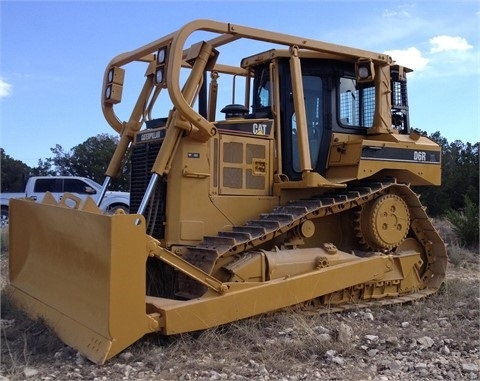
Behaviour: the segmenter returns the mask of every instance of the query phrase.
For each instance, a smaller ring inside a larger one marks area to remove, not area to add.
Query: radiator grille
[[[269,176],[270,175],[268,163],[269,159],[269,140],[263,139],[232,136],[223,135],[221,138],[220,153],[221,160],[219,176],[220,194],[264,195],[269,194],[270,190]]]
[[[252,171],[248,169],[246,172],[246,187],[247,189],[251,189],[264,190],[266,186],[265,181],[265,176],[255,176]]]
[[[246,144],[246,163],[248,164],[252,164],[252,159],[255,158],[261,158],[265,159],[266,157],[266,148],[264,145],[252,144]]]
[[[152,175],[151,170],[158,154],[162,141],[157,141],[134,145],[131,158],[130,208],[132,213],[136,213],[138,210]],[[154,194],[146,208],[145,217],[147,221],[147,233],[158,239],[164,238],[165,212],[166,188],[166,182],[162,176],[158,182]]]
[[[223,170],[223,187],[225,187],[237,189],[242,189],[242,168],[238,168],[224,167]]]
[[[243,163],[243,144],[238,142],[225,142],[223,145],[223,161],[226,163],[235,163],[239,164]]]

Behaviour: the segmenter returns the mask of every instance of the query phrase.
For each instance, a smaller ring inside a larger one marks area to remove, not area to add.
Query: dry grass
[[[453,270],[454,276],[457,277],[459,272],[463,270],[471,271],[473,275],[480,273],[479,261],[480,255],[478,249],[475,251],[461,246],[459,240],[454,232],[453,225],[446,219],[434,219],[434,224],[440,235],[446,244],[447,246],[448,258],[450,266],[448,270]]]
[[[81,361],[74,350],[67,347],[41,322],[33,322],[12,307],[3,294],[2,301],[2,355],[1,374],[7,376],[12,380],[23,379],[25,367],[35,368],[43,375],[55,374],[56,367],[73,372],[78,368],[85,377],[92,372],[122,378],[125,364],[141,366],[143,372],[154,373],[156,379],[181,379],[193,374],[194,378],[209,379],[211,374],[241,375],[246,379],[258,377],[259,373],[264,372],[272,379],[281,378],[285,375],[305,375],[305,369],[325,369],[331,371],[332,365],[325,360],[327,351],[334,350],[351,365],[346,367],[334,366],[344,379],[358,379],[352,364],[359,360],[367,364],[372,361],[361,346],[366,335],[377,335],[385,341],[395,336],[400,343],[407,343],[426,335],[434,337],[436,341],[450,341],[452,350],[473,351],[479,347],[479,283],[455,279],[447,281],[441,291],[432,297],[415,303],[369,310],[375,320],[365,319],[363,311],[318,315],[314,306],[287,309],[274,313],[263,315],[193,334],[185,334],[168,338],[154,334],[147,336],[133,345],[123,354],[109,362],[105,368]],[[351,340],[338,341],[337,333],[341,324],[349,325],[353,333]],[[321,337],[321,332],[330,332],[332,340],[326,341]],[[401,322],[410,322],[410,328],[402,329]],[[448,321],[450,326],[441,328],[441,321]],[[397,348],[393,345],[385,350],[406,350]]]
[[[146,379],[214,379],[220,376],[227,379],[283,379],[309,379],[315,370],[325,379],[373,379],[383,372],[384,365],[377,365],[376,360],[367,354],[365,347],[370,348],[364,339],[366,335],[378,335],[381,354],[394,356],[411,351],[411,343],[424,336],[435,338],[434,356],[446,342],[454,353],[478,355],[479,341],[479,311],[480,291],[478,273],[479,255],[459,247],[447,228],[443,237],[448,242],[452,273],[439,292],[431,297],[414,303],[383,308],[373,308],[368,311],[374,318],[368,318],[364,310],[318,315],[316,305],[305,305],[255,317],[197,333],[168,337],[152,334],[137,342],[103,367],[95,366],[64,345],[42,322],[33,322],[12,306],[2,286],[1,305],[1,360],[0,374],[12,380],[25,379],[27,367],[38,371],[33,379]],[[8,238],[2,234],[2,280],[6,275],[6,259]],[[341,359],[345,359],[345,364],[334,363],[328,359],[327,351],[334,351]],[[350,327],[352,334],[348,339],[338,337],[342,324]],[[459,370],[455,375],[459,380],[463,375]],[[409,328],[402,327],[402,322],[409,322]]]

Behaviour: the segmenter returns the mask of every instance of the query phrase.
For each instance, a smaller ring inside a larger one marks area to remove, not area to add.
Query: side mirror
[[[91,195],[93,195],[97,193],[95,189],[91,187],[87,186],[85,188],[85,193]]]

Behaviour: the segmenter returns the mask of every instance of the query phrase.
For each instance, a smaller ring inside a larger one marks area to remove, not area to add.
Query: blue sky
[[[398,62],[415,70],[409,77],[410,120],[413,127],[432,133],[438,131],[450,141],[457,140],[474,143],[480,141],[479,121],[480,111],[480,62],[479,51],[480,21],[480,2],[476,0],[466,1],[337,1],[104,1],[4,1],[0,2],[1,21],[0,96],[1,129],[0,144],[7,154],[32,166],[36,166],[38,160],[53,156],[49,149],[59,143],[66,151],[100,133],[115,133],[104,120],[100,104],[103,73],[108,62],[119,53],[131,50],[170,33],[189,21],[205,18],[276,31],[379,52],[387,52]],[[255,53],[250,50],[238,58]]]

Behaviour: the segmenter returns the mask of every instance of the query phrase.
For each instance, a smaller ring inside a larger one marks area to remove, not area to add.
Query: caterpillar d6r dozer
[[[49,324],[62,340],[99,365],[151,331],[166,335],[200,330],[311,300],[317,301],[321,311],[409,301],[436,292],[444,278],[447,261],[446,249],[411,186],[440,185],[441,169],[440,146],[410,130],[406,75],[409,71],[386,55],[263,30],[198,19],[175,32],[132,51],[116,56],[105,69],[101,108],[107,121],[121,138],[108,167],[102,193],[126,162],[131,166],[131,214],[104,215],[90,198],[85,203],[66,193],[60,203],[47,195],[41,204],[19,199],[11,202],[10,233],[10,281],[12,298],[18,306]],[[132,103],[126,118],[120,118],[122,99]],[[138,87],[138,97],[127,88],[127,78]]]

